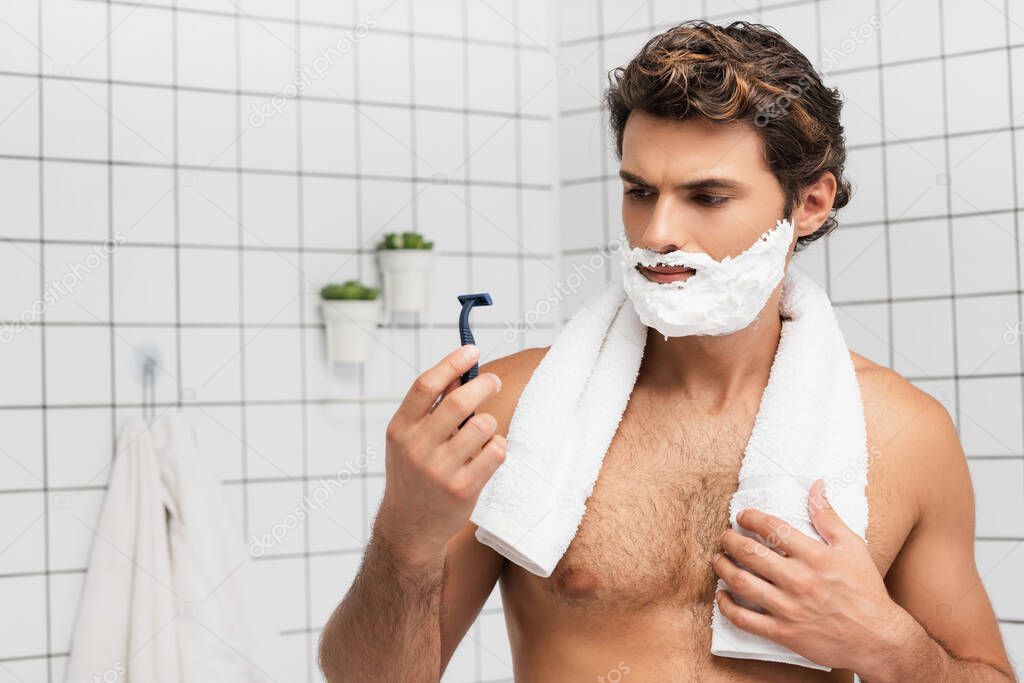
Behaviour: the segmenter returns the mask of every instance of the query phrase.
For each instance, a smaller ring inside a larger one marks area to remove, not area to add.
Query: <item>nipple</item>
[[[569,567],[564,571],[558,574],[555,581],[558,591],[566,597],[577,599],[594,597],[601,586],[601,581],[597,574],[587,569],[576,567]]]

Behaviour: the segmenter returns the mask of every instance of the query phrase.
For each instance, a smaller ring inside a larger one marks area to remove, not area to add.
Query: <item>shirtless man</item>
[[[780,521],[754,509],[741,515],[740,524],[782,544],[784,557],[729,529],[728,505],[780,337],[779,286],[752,324],[731,335],[664,337],[650,329],[639,375],[575,538],[549,579],[533,575],[476,541],[469,517],[482,487],[505,457],[506,435],[518,397],[547,349],[535,347],[482,365],[480,376],[460,388],[458,378],[478,358],[473,347],[454,351],[417,379],[388,426],[386,489],[360,572],[321,636],[321,665],[329,681],[435,682],[499,580],[517,682],[534,683],[577,681],[851,681],[854,671],[865,681],[1015,681],[974,558],[974,503],[969,473],[954,425],[943,406],[895,373],[851,352],[864,406],[871,457],[867,493],[871,513],[866,546],[816,494],[811,517],[824,542],[798,533],[774,534]],[[624,190],[622,216],[629,243],[664,252],[679,249],[707,252],[717,259],[742,252],[781,216],[790,216],[796,231],[785,264],[797,245],[836,227],[830,213],[848,202],[838,102],[767,28],[668,31],[638,55],[647,68],[622,72],[608,99],[619,150]],[[765,636],[814,661],[834,667],[831,673],[778,663],[711,656],[710,616],[714,599],[737,627]],[[809,78],[808,103],[792,103],[763,129],[750,123],[744,98],[768,91],[771,79]],[[669,83],[682,74],[695,84],[689,95],[703,115],[682,118]],[[719,575],[734,592],[768,608],[767,615],[745,610],[714,588]],[[697,69],[715,66],[718,80],[699,82]],[[738,568],[732,557],[762,577]],[[728,61],[742,53],[744,65]]]

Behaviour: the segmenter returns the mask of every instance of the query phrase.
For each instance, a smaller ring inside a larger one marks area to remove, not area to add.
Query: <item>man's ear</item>
[[[800,193],[800,201],[793,209],[794,235],[800,237],[812,234],[824,224],[832,208],[836,194],[837,184],[835,176],[829,171],[822,171],[817,180],[803,188]]]

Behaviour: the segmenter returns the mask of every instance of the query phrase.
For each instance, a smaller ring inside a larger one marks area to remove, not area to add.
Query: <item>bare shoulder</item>
[[[953,420],[943,403],[910,382],[897,372],[850,351],[860,388],[868,434],[869,458],[869,486],[889,491],[894,495],[914,504],[910,511],[916,524],[931,498],[962,488],[967,477],[966,462]]]
[[[480,366],[480,373],[488,372],[498,375],[502,383],[502,390],[481,406],[481,411],[492,414],[498,421],[498,433],[507,434],[509,424],[520,395],[532,375],[534,370],[546,354],[549,347],[531,347],[485,363]]]
[[[936,436],[948,437],[953,424],[947,409],[939,400],[910,382],[897,372],[851,351],[850,355],[853,361],[867,420],[877,446],[881,447],[899,440],[905,444],[911,438],[928,439],[933,443]]]

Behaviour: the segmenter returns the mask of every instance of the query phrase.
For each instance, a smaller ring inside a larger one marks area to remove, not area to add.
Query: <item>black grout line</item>
[[[219,483],[224,486],[238,486],[272,484],[282,483],[287,484],[293,484],[306,481],[319,483],[323,480],[329,480],[337,478],[338,472],[326,472],[306,475],[284,476],[275,477],[265,476],[248,477],[242,479],[232,478],[220,479]],[[78,494],[85,491],[100,492],[107,490],[108,484],[88,484],[86,485],[73,485],[51,486],[45,489],[41,488],[22,488],[0,489],[0,495],[11,494],[35,494],[47,492],[61,492]],[[346,474],[352,479],[361,479],[374,480],[384,478],[385,472],[367,471]],[[1024,458],[1024,456],[973,456],[982,459],[1000,459],[1011,460]]]
[[[1009,47],[1011,35],[1009,13],[1009,0],[1004,0],[1003,12],[1005,19],[1006,42],[1008,46],[1006,50],[1007,67],[1008,117],[1012,123],[1014,116],[1014,75],[1013,50]],[[1010,137],[1012,183],[1013,201],[1015,205],[1019,203],[1019,176],[1017,154],[1017,140],[1016,131],[1011,128]],[[1022,281],[1022,269],[1020,249],[1014,249],[1014,256],[1015,272],[1016,276],[1015,283],[1019,289]],[[1014,212],[1014,242],[1020,244],[1020,213]],[[1021,292],[1017,292],[1016,299],[1018,321],[1024,321],[1024,304],[1022,300]],[[1024,371],[1024,344],[1020,344],[1019,357],[1020,368]],[[1021,392],[1022,412],[1024,412],[1024,382],[1021,382]],[[1024,414],[1021,421],[1024,423]]]
[[[403,176],[380,174],[364,174],[337,172],[314,171],[299,169],[292,170],[257,167],[243,167],[239,161],[235,166],[187,164],[180,164],[176,167],[168,163],[105,159],[66,157],[0,153],[0,160],[7,160],[74,163],[174,170],[192,170],[203,172],[246,173],[257,175],[277,175],[290,178],[297,177],[312,177],[330,179],[369,180],[409,184],[415,182],[429,183],[432,179],[413,176]],[[481,179],[473,180],[449,178],[446,184],[466,187],[477,186],[515,189],[515,184],[507,181]],[[521,188],[543,191],[550,190],[548,185],[540,183],[522,183]]]
[[[220,481],[224,485],[239,485],[284,483],[291,484],[302,482],[319,482],[335,478],[336,473],[311,473],[306,475],[273,477],[269,476],[253,476],[243,479],[225,479]],[[348,475],[351,479],[358,479],[362,478],[370,480],[382,478],[386,475],[382,472],[354,472]],[[1004,456],[1013,458],[1017,456]]]
[[[987,292],[968,292],[953,294],[919,295],[911,296],[896,296],[878,299],[863,299],[851,300],[839,299],[832,302],[835,307],[862,305],[883,304],[936,301],[946,301],[951,300],[955,301],[1020,295],[1024,290],[1020,289],[1011,289],[1009,290],[994,290]]]
[[[172,135],[174,175],[173,210],[174,259],[174,278],[175,354],[175,377],[177,405],[180,411],[184,387],[182,381],[183,366],[182,361],[181,288],[182,278],[180,237],[181,223],[181,213],[180,172],[178,168],[180,161],[180,138],[179,93],[178,85],[179,77],[178,64],[179,60],[178,45],[179,22],[180,14],[174,10],[171,15],[172,29],[172,81],[175,85],[172,95],[173,110],[172,117]],[[172,0],[172,8],[176,10],[179,0]]]
[[[52,659],[58,657],[69,656],[67,651],[62,653],[53,653],[33,655],[27,655],[21,656],[0,658],[0,664],[30,661],[46,659],[47,663],[48,680],[52,680]]]
[[[524,211],[523,190],[518,185],[522,183],[523,175],[523,130],[522,119],[517,118],[514,122],[515,177],[517,186],[515,191],[515,209],[516,239],[518,250],[515,266],[518,279],[516,293],[518,300],[514,310],[524,310],[526,301],[526,259],[523,246],[526,240],[526,233],[524,223]],[[523,104],[523,90],[522,85],[523,71],[520,36],[516,31],[514,41],[515,57],[513,67],[513,105],[516,111],[522,111]],[[517,2],[512,4],[513,17],[511,23],[518,26],[520,20],[519,11],[521,5]],[[518,335],[519,350],[526,348],[526,335]],[[553,131],[549,131],[549,140],[553,140]],[[550,168],[548,172],[549,180],[553,181]],[[545,116],[543,120],[548,121],[550,117]]]
[[[830,69],[827,74],[831,78],[839,77],[866,72],[917,65],[940,60],[939,54],[920,57],[888,61],[862,66],[851,67],[843,69]],[[947,53],[947,58],[956,59],[996,53],[1006,50],[1014,50],[1024,48],[1024,43],[1018,43],[1000,46]],[[599,109],[600,104],[591,106],[568,108],[560,113],[564,116],[573,116],[589,114]],[[818,5],[822,0],[809,0],[808,4]],[[11,75],[20,75],[15,71]],[[879,48],[883,47],[879,42]],[[821,45],[819,43],[819,55]]]
[[[293,484],[304,481],[319,482],[336,478],[338,473],[333,472],[313,473],[307,475],[285,476],[274,477],[268,476],[261,476],[242,478],[230,478],[220,479],[219,483],[225,486],[238,486],[254,484],[269,484],[282,483]],[[84,485],[72,485],[50,486],[45,489],[41,488],[22,488],[0,489],[0,495],[9,494],[28,494],[48,492],[52,493],[59,492],[79,493],[86,491],[98,492],[107,490],[108,484],[88,484]],[[349,473],[347,476],[353,479],[365,478],[370,480],[384,478],[384,472],[368,471]],[[1024,456],[976,456],[974,457],[993,459],[1000,458],[1009,460],[1020,459]]]
[[[312,599],[311,588],[312,580],[310,555],[311,539],[310,524],[303,524],[304,617],[307,628],[312,624]],[[308,412],[306,403],[301,403],[300,408],[300,449],[301,467],[303,474],[303,497],[307,500],[310,493],[309,484]],[[300,395],[308,396],[307,377],[307,343],[306,306],[300,305],[298,311],[302,342],[299,349]],[[301,250],[304,246],[304,178],[298,177],[296,184],[296,219],[297,239]],[[296,164],[300,169],[303,165],[302,107],[296,107]],[[295,30],[296,60],[296,69],[301,70],[300,58],[301,52],[301,27],[296,23]],[[302,292],[305,286],[305,275],[303,270],[306,266],[304,258],[301,263],[302,267],[297,274],[298,286]],[[306,656],[307,680],[312,683],[314,675],[313,658]],[[312,634],[306,634],[306,648],[307,656],[312,650]],[[301,16],[301,0],[294,0],[296,16]]]
[[[49,496],[49,454],[47,394],[46,329],[40,327],[40,353],[41,443],[42,491],[44,502],[44,540],[43,555],[45,576],[44,581],[44,602],[46,630],[45,639],[47,681],[53,682],[52,654],[53,649],[52,636],[51,559],[50,555],[51,527]],[[38,152],[41,157],[44,152],[44,82],[40,76],[37,93],[38,119]],[[39,226],[40,241],[45,238],[45,197],[44,166],[41,162],[38,166]],[[40,275],[40,298],[45,295],[46,288],[45,251],[40,247],[39,251]],[[43,29],[42,3],[37,4],[38,30],[37,44],[42,45]],[[40,73],[42,73],[43,55],[41,49],[37,55]]]
[[[409,101],[411,105],[409,113],[410,137],[409,151],[410,163],[410,171],[414,177],[418,177],[417,155],[418,143],[417,129],[418,113],[415,107],[417,99],[416,80],[415,39],[411,32],[408,41],[408,55]],[[421,313],[417,312],[414,316],[415,323],[412,329],[413,357],[414,366],[418,370],[423,368],[421,353],[423,346],[422,335]],[[410,188],[412,195],[410,206],[411,219],[413,228],[417,229],[420,224],[419,217],[420,191],[418,181],[414,181]],[[391,7],[399,1],[407,5],[410,26],[414,26],[415,14],[415,6],[413,0],[393,0]],[[427,282],[428,298],[431,294],[429,282]],[[365,436],[366,430],[365,424],[361,428]],[[463,120],[468,120],[468,115],[463,114]],[[462,104],[468,108],[468,100]],[[364,498],[364,510],[367,505]]]
[[[963,212],[946,213],[904,217],[880,217],[876,219],[857,221],[845,221],[840,224],[842,230],[876,227],[884,225],[896,225],[996,216],[1024,211],[1024,207],[1008,207],[997,209]],[[585,253],[592,253],[598,249],[598,244],[591,247],[577,247],[564,250],[564,254]],[[603,179],[595,178],[587,178],[586,183],[598,182]],[[562,184],[568,186],[576,183],[569,182]],[[829,240],[830,235],[819,241]]]
[[[952,211],[952,191],[948,182],[950,175],[949,113],[949,97],[946,46],[946,33],[944,7],[945,0],[938,0],[939,35],[942,94],[942,115],[944,139],[944,170],[947,184],[943,186],[946,196],[946,228],[949,257],[950,286],[952,296],[950,301],[952,356],[953,376],[959,376],[958,333],[956,295],[955,245],[953,232]],[[960,381],[953,383],[953,397],[955,410],[952,415],[958,433],[960,433],[962,405],[960,398]],[[890,350],[894,346],[890,337]],[[890,307],[890,322],[892,317],[891,305]]]
[[[75,575],[84,574],[88,571],[85,566],[80,568],[66,569],[51,569],[47,571],[40,570],[32,571],[24,571],[5,573],[0,573],[0,580],[6,579],[29,578],[42,576],[47,573],[52,576],[63,575]]]
[[[241,95],[235,95],[236,114],[235,175],[238,224],[237,232],[239,293],[238,300],[238,320],[242,323],[246,322],[245,298],[245,261],[243,248],[245,216],[244,211],[244,184],[242,146],[240,139],[244,132],[242,125],[242,106]],[[238,326],[239,391],[242,401],[239,412],[240,469],[243,479],[248,479],[248,416],[246,396],[246,329],[243,323]],[[236,87],[241,90],[242,76],[241,26],[240,11],[237,6],[233,14],[235,46],[235,71]],[[248,540],[250,533],[249,486],[242,486],[241,502],[242,536]]]
[[[349,105],[360,107],[375,107],[387,109],[432,111],[437,113],[466,114],[505,119],[511,118],[550,121],[550,117],[546,115],[486,109],[472,109],[464,107],[447,107],[441,105],[406,103],[383,100],[366,100],[301,93],[288,99],[300,103],[305,101]],[[165,84],[109,78],[103,79],[96,77],[46,74],[46,80],[101,84],[129,88],[139,88],[231,96],[239,96],[265,98],[280,96],[281,92],[274,92],[239,88],[233,89],[218,88],[207,86],[193,86],[178,83]],[[12,71],[0,70],[0,77],[22,78],[35,80],[39,78],[40,74]]]
[[[110,413],[112,439],[110,457],[111,464],[117,456],[118,412],[118,397],[116,389],[116,344],[115,311],[116,263],[119,259],[115,249],[108,256],[108,332],[108,341],[110,348],[110,401],[112,406]],[[113,141],[114,121],[113,89],[110,84],[111,75],[113,71],[113,60],[112,41],[108,39],[105,43],[106,61],[105,88],[107,96],[105,118],[107,126],[106,131],[107,138],[106,157],[109,161],[114,156]],[[114,233],[114,165],[107,163],[106,167],[107,173],[107,238],[113,245]],[[108,4],[106,8],[106,35],[110,36],[113,30],[112,7]],[[143,403],[148,399],[144,388],[141,399]],[[52,650],[52,644],[48,644],[47,651]],[[73,649],[73,643],[68,643],[68,647]],[[176,111],[172,116],[176,117]]]
[[[894,313],[893,276],[891,253],[892,249],[892,222],[890,218],[888,155],[883,152],[881,156],[881,194],[882,212],[886,219],[882,223],[885,240],[885,296],[888,349],[887,363],[890,368],[895,367]],[[884,102],[885,73],[883,68],[878,67],[878,94],[879,102]],[[879,123],[882,139],[886,139],[885,107],[879,106]],[[883,62],[881,32],[876,43],[876,47],[879,64]],[[881,14],[881,0],[875,0],[875,9],[877,14]],[[825,281],[831,285],[831,274]],[[885,27],[883,23],[879,31],[884,33]],[[825,240],[827,247],[830,240]]]
[[[642,41],[655,32],[660,32],[679,24],[683,20],[660,23],[651,28],[642,28],[622,30],[608,34],[601,32],[596,35],[590,35],[559,42],[560,47],[578,47],[590,43],[635,35]],[[765,23],[760,15],[765,11],[773,12],[777,10],[798,7],[812,8],[810,6],[820,4],[821,0],[794,0],[793,2],[776,4],[766,8],[760,5],[755,13],[758,17],[757,22]],[[733,20],[738,14],[734,11],[718,14],[708,14],[707,9],[707,1],[703,0],[702,4],[704,9],[701,18],[717,23]],[[1002,51],[1006,46],[991,48],[980,48],[951,53],[946,56],[953,58]],[[886,61],[884,67],[903,66],[934,59],[934,55],[925,57]],[[839,75],[874,70],[878,64],[831,70],[830,74]],[[1011,49],[1024,46],[1024,43],[1008,44]],[[879,60],[884,59],[884,53],[879,53]],[[739,10],[743,8],[737,3]]]
[[[621,30],[617,30],[611,33],[606,33],[602,30],[596,35],[586,36],[558,42],[560,47],[572,47],[596,41],[606,41],[610,39],[634,35],[643,40],[647,35],[648,31],[663,31],[682,22],[682,18],[678,21],[664,22],[649,27]],[[707,0],[702,0],[702,8],[701,17],[710,21],[719,22],[732,19],[738,13],[734,10],[726,13],[708,13]],[[819,1],[817,0],[794,0],[790,2],[776,4],[766,9],[773,10],[806,7]],[[758,20],[761,21],[760,16],[765,8],[761,7],[761,0],[759,0],[757,9],[752,13],[758,16]],[[737,2],[733,3],[738,10],[750,11]],[[599,19],[598,27],[602,26]]]
[[[462,62],[460,70],[463,86],[462,92],[463,106],[469,106],[471,88],[469,67],[470,61],[469,44],[465,42],[462,45]],[[465,191],[465,207],[464,211],[465,221],[466,249],[471,252],[473,248],[473,230],[472,197],[472,188],[467,187]],[[467,156],[464,163],[465,169],[465,177],[471,177],[472,158],[469,152],[471,148],[471,124],[468,116],[463,116],[463,153]],[[459,0],[459,9],[462,22],[461,35],[465,38],[468,34],[469,19],[468,0]],[[480,680],[481,672],[481,653],[479,644],[475,639],[473,643],[474,659],[474,675],[476,680]],[[474,282],[472,258],[465,261],[466,275],[466,281],[471,292],[480,291]],[[470,628],[476,629],[476,618]]]
[[[125,250],[142,249],[180,249],[200,251],[204,250],[241,251],[246,253],[311,254],[336,255],[367,255],[376,253],[376,248],[337,248],[290,245],[255,244],[245,245],[218,243],[201,244],[197,243],[152,242],[123,243],[116,248]],[[555,254],[546,252],[529,254],[510,250],[506,252],[436,250],[436,256],[447,258],[467,258],[471,257],[508,259],[520,257],[524,258],[551,259]],[[88,246],[100,247],[107,244],[107,240],[98,240],[63,238],[45,239],[26,237],[0,237],[3,241],[18,244]]]
[[[464,42],[501,47],[513,47],[512,43],[505,41],[457,36],[438,33],[410,31],[403,31],[394,29],[376,28],[375,32],[390,35],[429,38],[453,42]],[[259,22],[289,25],[355,30],[357,24],[342,24],[313,20],[291,19],[269,15],[261,15],[245,13],[246,19]],[[207,9],[178,7],[174,10],[182,13],[232,18],[239,14]],[[133,7],[140,7],[139,0],[77,0],[81,2],[103,3]],[[142,7],[158,10],[171,10],[167,6],[143,4]],[[541,46],[525,46],[525,49],[533,51],[545,51]]]
[[[825,290],[830,299],[832,295],[832,286],[831,263],[832,253],[830,240],[826,239],[821,239],[823,252]],[[816,35],[816,47],[818,56],[823,53],[823,38],[821,4],[820,0],[816,0],[813,7],[814,13],[814,23]]]
[[[68,486],[55,486],[51,485],[44,488],[40,487],[0,489],[0,495],[11,494],[52,493],[57,492],[97,491],[106,490],[106,485]]]
[[[250,406],[297,406],[305,404],[310,405],[357,405],[346,398],[325,397],[321,398],[224,400],[214,401],[187,401],[182,403],[182,408],[242,408]],[[140,410],[146,404],[121,402],[116,404],[100,402],[90,403],[6,404],[0,405],[0,411],[79,410],[113,409]],[[908,382],[927,382],[932,381],[965,382],[994,379],[1020,379],[1021,372],[992,372],[990,373],[973,373],[966,375],[918,375],[908,374],[902,375]],[[373,396],[359,394],[360,399],[359,403],[369,404],[376,403],[395,403],[395,408],[402,397],[389,395]],[[157,401],[154,405],[158,408],[168,409],[179,407],[176,401]]]
[[[864,150],[896,148],[905,146],[910,147],[913,143],[928,142],[937,142],[949,139],[991,136],[1001,133],[1024,130],[1024,124],[1012,126],[1000,126],[992,128],[976,129],[964,132],[951,132],[948,136],[938,135],[929,135],[910,138],[901,138],[897,140],[886,140],[858,145],[847,146],[847,151],[860,151]],[[568,187],[593,183],[608,180],[619,180],[618,176],[614,174],[606,175],[593,175],[574,177],[563,180],[562,185]],[[1006,210],[1013,210],[1009,206]]]
[[[462,90],[463,106],[467,106],[470,99],[470,89],[469,64],[470,56],[468,42],[462,42],[462,61],[460,72],[463,86]],[[467,186],[465,194],[464,227],[466,237],[465,242],[467,250],[471,252],[473,248],[473,224],[471,188]],[[472,177],[471,169],[472,161],[469,151],[471,147],[471,124],[468,116],[463,116],[463,153],[467,155],[464,164],[466,178]],[[459,5],[462,22],[461,34],[464,40],[468,33],[468,13],[467,0],[460,0]],[[476,291],[473,275],[473,262],[467,259],[465,265],[467,282],[471,291]]]
[[[158,329],[170,329],[179,328],[184,329],[207,330],[223,329],[234,330],[238,328],[260,330],[267,329],[290,330],[324,329],[324,322],[297,323],[248,323],[184,322],[176,325],[173,321],[141,321],[116,325],[117,329],[125,330],[153,328]],[[374,329],[386,329],[407,330],[416,333],[424,329],[442,330],[457,329],[458,323],[429,322],[415,323],[398,321],[394,323],[378,322]],[[47,322],[43,321],[33,322],[31,326],[58,328],[77,328],[108,327],[109,323],[101,320],[70,320]],[[506,329],[506,325],[490,322],[474,323],[474,328],[485,329]],[[552,323],[538,322],[531,326],[536,328],[547,329],[552,328]],[[7,321],[0,319],[0,326],[6,325],[15,326],[20,325],[19,321],[13,320]],[[1004,294],[1013,292],[996,292],[992,294]],[[971,296],[990,296],[987,293]]]
[[[602,244],[610,244],[610,221],[607,198],[604,191],[609,183],[602,183],[600,195],[602,199],[600,207],[601,215]],[[608,153],[607,148],[609,144],[608,136],[606,132],[602,137],[600,160],[601,177],[609,177],[608,162]],[[597,44],[596,50],[598,63],[606,64],[605,40],[600,40]],[[596,19],[598,27],[604,27],[604,4],[603,0],[597,3]],[[604,268],[604,285],[610,284],[614,272],[612,268]],[[599,119],[602,132],[606,131],[605,125],[606,117],[602,106]],[[602,91],[603,84],[601,71],[597,75],[598,92]]]
[[[362,157],[363,153],[361,133],[362,123],[360,116],[355,116],[353,126],[354,139],[353,144],[354,168],[357,177],[355,181],[356,217],[356,245],[364,245],[363,224],[364,220],[362,183]],[[365,479],[361,478],[359,487],[361,534],[369,527],[369,513],[367,509],[368,487]],[[365,450],[367,442],[366,402],[358,403],[360,442]],[[359,76],[360,57],[359,50],[354,50],[353,55],[354,67],[353,98],[359,100],[361,78]],[[357,368],[358,384],[359,393],[366,393],[366,367],[362,362]],[[357,275],[360,282],[365,282],[364,259],[361,254],[356,260]],[[327,362],[327,372],[331,373],[331,388],[335,378],[335,367],[333,363]],[[354,19],[359,16],[359,0],[353,2]]]

